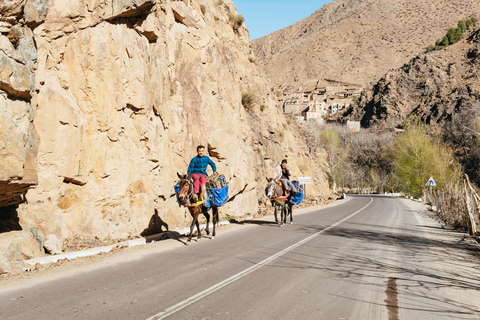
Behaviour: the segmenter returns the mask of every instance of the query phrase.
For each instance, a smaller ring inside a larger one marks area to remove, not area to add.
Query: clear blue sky
[[[237,12],[245,17],[245,24],[249,30],[251,40],[261,37],[288,26],[311,15],[325,4],[333,1],[331,0],[232,0],[237,9]]]

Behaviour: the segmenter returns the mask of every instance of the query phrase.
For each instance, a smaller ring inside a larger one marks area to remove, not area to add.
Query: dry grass
[[[248,91],[242,92],[241,99],[242,104],[247,111],[252,111],[254,107],[258,102],[259,99],[256,92],[250,89],[246,90]]]
[[[458,229],[467,230],[469,222],[467,209],[462,184],[454,185],[450,184],[446,186],[446,190],[442,192],[434,190],[430,193],[430,190],[425,190],[423,197],[433,206],[437,208],[437,216],[444,221],[446,225]]]
[[[235,31],[239,29],[242,25],[245,20],[244,16],[240,14],[230,14],[229,19],[229,20],[231,23],[232,27]]]

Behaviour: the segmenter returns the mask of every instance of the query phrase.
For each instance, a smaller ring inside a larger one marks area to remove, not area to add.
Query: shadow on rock
[[[168,224],[163,221],[159,216],[157,208],[151,218],[148,227],[140,234],[145,238],[147,243],[153,242],[154,241],[158,241],[170,239],[178,239],[181,235],[177,232],[173,231],[169,231]]]
[[[155,208],[155,212],[152,216],[149,223],[148,227],[143,231],[142,230],[141,236],[145,237],[164,232],[169,230],[168,224],[166,223],[159,217],[157,208],[156,210]],[[165,230],[162,229],[164,228]]]
[[[13,206],[0,207],[0,233],[6,233],[6,232],[22,230],[22,228],[19,223],[19,219],[17,211],[18,205],[11,205]]]

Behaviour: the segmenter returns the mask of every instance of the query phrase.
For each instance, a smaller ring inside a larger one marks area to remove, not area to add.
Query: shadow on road
[[[389,281],[393,276],[398,284],[398,293],[403,302],[400,306],[400,310],[418,311],[440,315],[445,314],[455,319],[471,319],[473,315],[480,315],[480,299],[478,295],[480,288],[480,280],[477,270],[480,259],[480,251],[478,246],[465,243],[456,232],[446,233],[440,228],[425,226],[416,226],[392,229],[378,226],[358,225],[350,222],[349,227],[336,227],[326,231],[322,234],[333,238],[321,244],[306,243],[302,248],[281,257],[268,267],[275,268],[319,270],[319,276],[327,281],[334,280],[354,283],[369,287],[375,292],[385,292]],[[310,234],[322,231],[324,227],[296,225],[294,231]],[[371,304],[386,305],[373,301],[366,301],[342,296],[343,299],[351,299]],[[466,300],[467,292],[471,298]]]
[[[231,223],[233,223],[243,225],[250,225],[248,224],[255,225],[277,225],[277,223],[273,221],[257,220],[249,220],[239,221],[235,220],[235,221]]]

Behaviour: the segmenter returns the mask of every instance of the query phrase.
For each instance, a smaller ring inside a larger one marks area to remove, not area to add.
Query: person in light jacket
[[[282,183],[285,189],[294,193],[298,192],[297,191],[297,190],[290,180],[291,175],[288,168],[287,163],[287,159],[283,159],[280,165],[275,168],[273,179],[276,181],[280,180]]]

